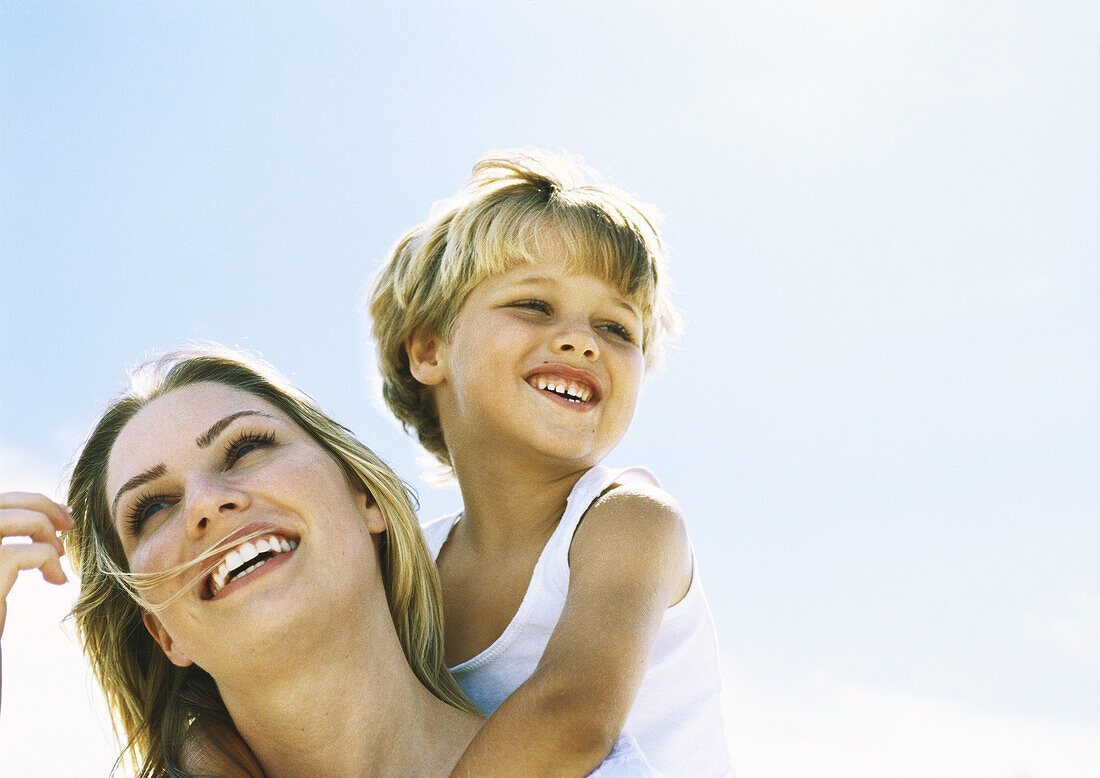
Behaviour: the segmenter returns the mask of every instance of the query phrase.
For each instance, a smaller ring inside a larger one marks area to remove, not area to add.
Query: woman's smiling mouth
[[[270,567],[273,560],[278,560],[277,565],[282,563],[288,555],[298,547],[298,540],[270,527],[254,526],[235,532],[236,541],[231,537],[217,543],[223,551],[220,561],[207,575],[201,591],[202,599],[208,600],[216,597],[228,588],[237,588],[233,585],[251,575],[262,567]]]
[[[273,535],[269,535],[254,541],[246,541],[236,548],[228,552],[219,565],[210,576],[209,590],[212,597],[216,596],[228,583],[250,573],[266,563],[270,559],[293,550],[298,543]]]

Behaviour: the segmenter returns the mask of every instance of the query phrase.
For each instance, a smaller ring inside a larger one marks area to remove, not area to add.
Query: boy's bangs
[[[508,271],[521,264],[536,264],[549,253],[565,251],[567,268],[570,272],[591,274],[610,284],[648,316],[652,310],[656,283],[656,270],[652,248],[623,215],[585,204],[539,203],[536,209],[530,203],[504,202],[489,223],[472,255],[476,267],[472,275],[479,280],[491,275]]]

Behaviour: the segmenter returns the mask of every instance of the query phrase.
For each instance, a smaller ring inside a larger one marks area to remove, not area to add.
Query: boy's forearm
[[[552,691],[544,680],[533,676],[504,701],[469,745],[452,773],[452,778],[473,778],[477,776],[585,776],[598,767],[612,749],[619,729],[601,721],[593,706],[586,705],[583,696],[564,686],[558,691]]]

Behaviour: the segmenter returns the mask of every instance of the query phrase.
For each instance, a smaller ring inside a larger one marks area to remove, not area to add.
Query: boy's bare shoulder
[[[674,596],[669,604],[678,601],[686,592],[691,580],[692,569],[690,545],[682,511],[674,498],[658,486],[644,483],[613,484],[592,503],[576,531],[570,551],[571,567],[593,563],[612,564],[624,575],[658,576],[666,580]]]
[[[683,534],[686,541],[686,530],[681,509],[673,497],[661,487],[646,482],[635,482],[624,484],[612,484],[591,504],[582,521],[608,521],[624,524],[619,529],[628,529],[629,525],[636,523],[642,525],[640,529],[661,533]]]

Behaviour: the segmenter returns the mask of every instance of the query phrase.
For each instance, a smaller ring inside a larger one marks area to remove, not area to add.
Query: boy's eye
[[[633,343],[634,339],[629,330],[622,325],[613,322],[610,322],[600,325],[600,328],[627,342]]]
[[[536,311],[544,314],[548,314],[552,311],[550,305],[540,300],[534,299],[520,300],[512,304],[512,307],[521,308]]]

